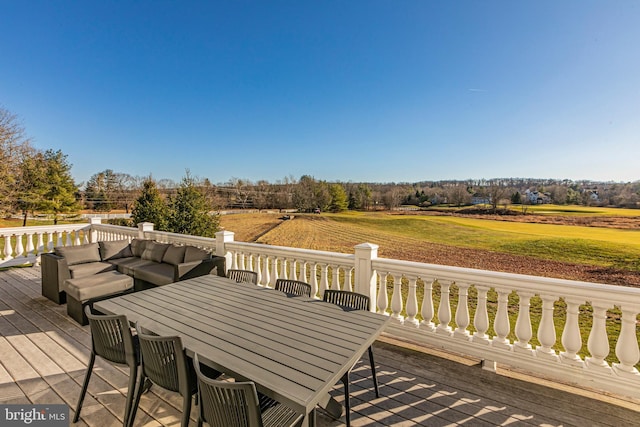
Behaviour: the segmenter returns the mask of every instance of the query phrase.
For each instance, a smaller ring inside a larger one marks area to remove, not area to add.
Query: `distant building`
[[[528,189],[525,192],[524,196],[527,202],[531,204],[546,204],[551,203],[551,197],[550,193],[544,193],[537,191],[532,191]]]
[[[474,193],[471,198],[471,201],[472,205],[489,204],[491,204],[491,198],[490,196],[479,193]]]

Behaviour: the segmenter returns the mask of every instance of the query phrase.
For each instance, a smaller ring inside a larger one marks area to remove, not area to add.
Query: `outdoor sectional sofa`
[[[212,256],[210,252],[190,245],[176,245],[141,239],[134,239],[130,242],[126,240],[106,241],[75,246],[55,247],[54,252],[41,255],[42,287],[42,295],[59,304],[68,303],[67,311],[72,317],[84,324],[82,306],[91,301],[127,292],[143,290],[213,273],[225,276],[224,257]]]

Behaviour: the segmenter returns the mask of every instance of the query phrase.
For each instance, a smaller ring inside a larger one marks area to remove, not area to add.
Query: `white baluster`
[[[582,346],[582,342],[579,325],[579,305],[585,302],[573,299],[566,299],[567,308],[566,321],[561,340],[565,351],[560,353],[561,362],[579,366],[583,366],[584,362],[582,360],[577,354],[580,350]]]
[[[451,282],[445,282],[439,280],[441,291],[440,304],[438,308],[438,316],[439,322],[436,329],[436,333],[443,334],[451,336],[453,333],[451,326],[449,326],[451,319],[450,294],[449,296]]]
[[[307,266],[308,262],[306,261],[300,261],[300,276],[301,280],[308,283],[307,274]],[[312,295],[316,295],[314,294],[312,293]]]
[[[507,337],[510,331],[510,324],[508,314],[508,301],[509,291],[500,289],[501,290],[497,290],[498,296],[498,304],[496,316],[494,320],[494,328],[496,335],[491,342],[491,346],[494,347],[504,349],[511,349],[511,345]]]
[[[454,331],[454,337],[460,339],[469,340],[470,334],[467,329],[470,323],[470,317],[468,305],[468,289],[470,285],[465,283],[458,283],[458,304],[456,310],[455,319],[457,327]]]
[[[318,295],[319,291],[319,289],[317,277],[317,270],[318,264],[314,263],[312,263],[308,270],[309,270],[309,282],[312,287],[312,294],[314,295]],[[323,295],[323,294],[319,295],[322,299]]]
[[[57,238],[57,242],[56,246],[64,246],[63,233],[62,231],[58,231],[57,233],[56,231]]]
[[[289,269],[288,276],[286,276],[290,279],[294,280],[298,280],[296,265],[297,265],[297,261],[294,259],[288,259],[287,261]]]
[[[11,235],[3,234],[4,240],[4,261],[9,260],[13,258],[12,254],[13,250],[11,240]]]
[[[519,298],[519,308],[515,328],[515,332],[517,340],[514,344],[514,351],[521,353],[534,354],[530,341],[533,336],[530,313],[530,300],[533,295],[532,293],[522,292],[518,292]]]
[[[70,231],[66,231],[66,246],[72,246],[73,244],[72,236],[72,232]]]
[[[328,271],[329,265],[327,264],[321,264],[321,268],[320,289],[320,294],[323,295],[326,290],[329,289],[328,275]]]
[[[417,291],[417,277],[411,277],[409,280],[409,291],[406,306],[406,310],[407,316],[405,319],[405,325],[410,325],[416,327],[420,326],[416,316],[418,312]]]
[[[611,371],[611,368],[605,359],[609,355],[610,350],[606,326],[607,310],[609,306],[605,304],[596,302],[592,302],[593,314],[593,319],[592,326],[587,343],[587,347],[591,356],[584,359],[586,368],[600,370]]]
[[[377,304],[378,309],[377,312],[383,314],[388,315],[387,311],[388,303],[387,280],[387,273],[384,274],[380,273],[378,297]]]
[[[262,256],[259,254],[257,254],[255,260],[255,265],[257,277],[257,283],[262,285],[263,281],[263,261],[265,264],[265,271],[268,271],[268,268],[266,268],[266,259]]]
[[[33,240],[34,242],[34,237],[33,233],[27,233],[27,237],[26,244],[27,242],[26,249],[26,256],[34,255],[34,247]]]
[[[354,290],[353,281],[354,268],[348,268],[350,269],[345,269],[345,276],[348,280],[348,282],[345,282],[348,287],[345,289],[351,292],[355,291]]]
[[[244,251],[242,251],[238,253],[238,268],[242,270],[246,270],[246,255]]]
[[[263,286],[268,287],[272,282],[271,270],[270,266],[270,262],[272,262],[272,258],[268,255],[264,257],[263,274],[263,280],[260,282]]]
[[[51,252],[54,248],[54,233],[48,232],[47,235],[47,242],[46,246],[47,248],[47,252]]]
[[[433,320],[435,314],[433,301],[433,297],[432,293],[434,280],[423,279],[424,288],[422,305],[421,312],[423,319],[420,325],[420,328],[430,332],[434,332],[436,328]]]
[[[622,313],[621,322],[621,328],[615,350],[616,355],[621,363],[614,363],[614,371],[619,375],[636,379],[640,378],[638,370],[634,367],[640,359],[640,354],[636,332],[637,324],[637,316],[639,311],[638,307],[627,307],[623,305],[621,308]]]
[[[475,286],[478,294],[478,298],[476,310],[474,316],[474,326],[476,330],[471,339],[472,343],[489,344],[489,338],[486,333],[489,327],[489,320],[487,308],[487,297],[488,287],[480,286]]]
[[[554,322],[554,304],[557,299],[557,296],[547,295],[540,295],[542,302],[542,313],[540,322],[537,333],[537,337],[541,345],[536,347],[535,349],[537,357],[552,359],[557,361],[559,358],[555,350],[552,349],[556,342],[556,332]]]
[[[331,266],[332,272],[332,279],[331,288],[335,290],[339,290],[341,289],[339,281],[339,268],[336,264]]]
[[[391,302],[391,309],[392,313],[391,317],[398,322],[403,322],[404,318],[401,314],[403,306],[402,295],[402,274],[393,274],[392,276],[394,281]]]
[[[16,235],[16,243],[15,254],[15,258],[23,257],[24,256],[23,235]]]
[[[271,277],[270,284],[272,288],[275,287],[275,283],[279,277],[278,274],[278,259],[275,255],[272,260],[272,264]]]
[[[44,244],[43,237],[44,233],[38,232],[37,235],[37,245],[36,252],[38,255],[46,251],[45,245]]]
[[[79,237],[80,231],[76,231],[72,234],[74,234],[74,243],[76,246],[81,244],[80,235]]]

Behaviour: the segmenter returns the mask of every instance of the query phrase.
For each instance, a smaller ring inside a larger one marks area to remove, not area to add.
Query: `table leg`
[[[314,408],[311,412],[306,415],[301,426],[302,427],[316,427],[317,423],[316,422],[316,409]]]
[[[327,393],[325,397],[319,402],[319,406],[323,408],[331,417],[337,420],[342,416],[344,407],[338,402],[328,393]]]

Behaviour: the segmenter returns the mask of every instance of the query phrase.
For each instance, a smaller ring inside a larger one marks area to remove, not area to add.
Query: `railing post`
[[[226,230],[222,230],[215,234],[216,240],[216,256],[225,256],[225,263],[226,269],[231,268],[231,263],[233,259],[233,255],[226,250],[226,242],[233,242],[235,233]]]
[[[143,222],[138,224],[138,238],[143,239],[145,239],[145,232],[150,232],[154,230],[154,223]]]
[[[364,243],[355,246],[355,258],[354,273],[355,277],[354,292],[366,295],[371,299],[370,310],[375,312],[377,298],[376,281],[377,275],[372,265],[372,261],[377,259],[379,245],[368,243]]]
[[[101,218],[99,217],[90,217],[89,220],[90,227],[89,236],[89,243],[96,242],[99,240],[98,237],[98,232],[92,227],[94,226],[92,225],[101,224]]]

